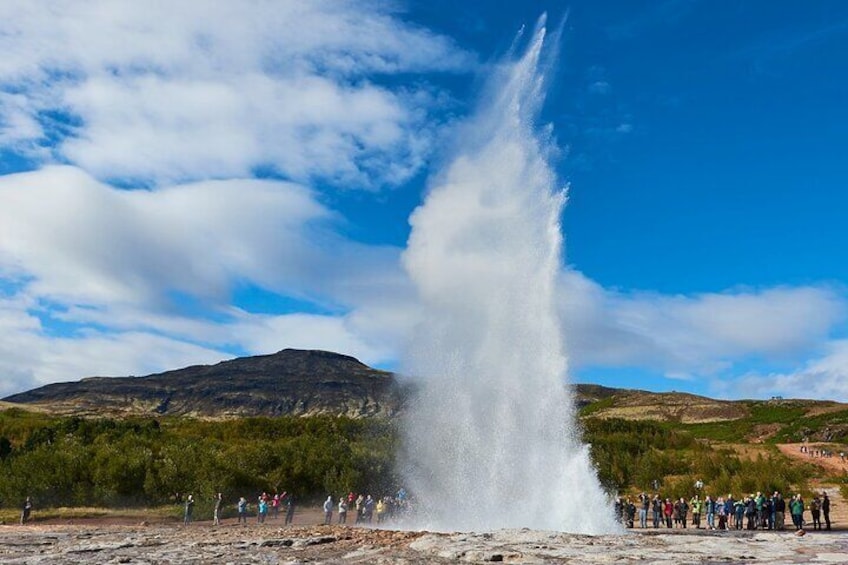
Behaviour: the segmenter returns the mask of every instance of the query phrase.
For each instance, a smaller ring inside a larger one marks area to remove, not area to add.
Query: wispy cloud
[[[341,284],[325,285],[317,300],[326,305],[342,305],[336,313],[256,314],[228,306],[226,299],[212,306],[209,315],[199,317],[170,309],[155,311],[143,304],[114,304],[53,309],[26,286],[0,300],[0,327],[5,335],[0,350],[1,395],[56,380],[71,380],[90,375],[142,374],[202,362],[212,362],[233,356],[233,350],[250,354],[267,353],[285,347],[321,348],[352,354],[371,364],[392,366],[401,354],[421,313],[408,281],[398,271],[399,249],[379,263],[370,263],[367,278],[352,291],[340,270]],[[843,384],[846,346],[830,336],[844,322],[848,299],[836,289],[825,287],[774,288],[688,296],[673,296],[606,289],[576,271],[566,270],[559,288],[560,310],[565,323],[562,338],[569,355],[571,371],[599,368],[658,372],[670,379],[697,379],[718,395],[730,397],[784,395],[848,399],[848,391]],[[798,371],[751,374],[746,367],[753,358],[762,367],[799,367]],[[41,320],[56,319],[74,329],[58,334]],[[829,342],[828,349],[822,354],[820,344]]]
[[[758,373],[752,372],[730,383],[724,382],[717,383],[717,390],[728,392],[731,388],[734,396],[762,397],[780,395],[789,398],[835,399],[845,401],[848,397],[848,339],[835,339],[827,343],[822,354],[808,361],[796,370],[790,372]]]
[[[248,353],[266,353],[286,346],[332,348],[376,365],[395,361],[421,312],[400,263],[400,248],[361,244],[342,235],[342,216],[320,192],[401,184],[419,172],[433,153],[450,95],[430,83],[428,74],[464,72],[476,66],[474,58],[444,37],[404,21],[383,2],[168,2],[63,1],[48,3],[0,2],[0,152],[21,158],[38,169],[0,178],[0,394],[96,374],[141,374]],[[671,376],[694,375],[755,393],[776,382],[785,390],[848,398],[840,382],[847,347],[832,335],[847,313],[844,292],[827,286],[787,287],[684,296],[609,290],[576,271],[563,272],[559,299],[566,324],[564,337],[574,367],[641,367]],[[629,112],[619,108],[575,123],[584,139],[621,137],[634,131]],[[620,39],[686,15],[691,2],[672,0],[611,31]],[[297,312],[258,313],[232,301],[240,284],[306,305]],[[614,91],[599,67],[575,88],[600,103],[614,103]],[[753,357],[784,368],[736,379],[736,369]],[[392,79],[418,73],[414,81]],[[807,378],[819,388],[803,389]],[[257,174],[287,181],[256,179]]]
[[[161,182],[249,175],[260,167],[301,182],[317,179],[364,187],[401,183],[416,172],[430,150],[440,96],[424,82],[398,90],[380,86],[374,78],[395,73],[450,72],[466,71],[474,61],[448,39],[405,23],[373,5],[331,1],[221,4],[198,2],[130,4],[103,0],[55,3],[48,7],[24,3],[3,4],[0,15],[0,142],[40,159],[51,152],[57,160],[77,164],[99,178]]]
[[[142,190],[119,189],[97,180],[76,167],[62,166],[0,177],[0,265],[7,284],[0,320],[5,336],[0,371],[4,378],[0,392],[95,374],[144,373],[192,363],[214,361],[232,356],[232,352],[266,353],[286,346],[333,349],[360,356],[365,362],[382,363],[392,358],[390,347],[396,347],[407,290],[398,266],[399,249],[363,245],[337,235],[341,218],[318,202],[316,192],[295,183],[249,179],[206,181]],[[260,315],[231,306],[234,290],[245,281],[281,296],[293,296],[330,314]]]
[[[73,167],[49,167],[38,171],[0,177],[0,191],[4,204],[0,211],[0,257],[33,279],[28,289],[42,298],[86,305],[137,304],[155,308],[171,291],[209,298],[227,293],[231,278],[241,276],[284,290],[282,280],[287,280],[291,291],[303,293],[306,283],[297,281],[297,273],[309,272],[300,266],[311,255],[321,255],[303,235],[309,225],[331,220],[332,213],[317,203],[308,189],[291,183],[255,180],[207,181],[152,190],[119,190],[102,183]],[[277,245],[281,239],[290,245]]]
[[[140,5],[105,0],[59,1],[48,6],[23,3],[0,4],[0,153],[37,170],[0,176],[0,327],[6,328],[0,363],[2,392],[94,374],[142,373],[228,357],[235,352],[264,353],[287,345],[335,349],[355,354],[372,363],[384,362],[403,322],[395,307],[406,295],[397,262],[400,249],[359,244],[338,234],[342,217],[326,206],[320,192],[401,184],[418,172],[432,153],[450,95],[429,81],[430,73],[464,73],[475,67],[475,58],[450,39],[410,23],[383,2],[249,2],[221,4],[190,0],[176,4],[157,1]],[[234,305],[233,294],[243,284],[306,306],[303,313],[258,314]],[[415,80],[393,80],[400,73]],[[259,175],[288,181],[255,179]]]
[[[784,287],[682,296],[608,290],[577,272],[567,271],[563,278],[561,296],[567,346],[576,365],[584,367],[639,367],[661,372],[670,377],[695,374],[710,381],[733,377],[735,364],[757,358],[767,363],[797,363],[811,356],[848,314],[848,300],[839,290],[827,287]]]

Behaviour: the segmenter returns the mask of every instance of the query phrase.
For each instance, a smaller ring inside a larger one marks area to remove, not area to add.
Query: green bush
[[[125,506],[157,504],[178,501],[188,492],[196,496],[198,513],[210,504],[217,492],[224,492],[228,499],[286,490],[307,499],[353,491],[389,492],[397,485],[392,469],[397,437],[391,424],[322,416],[307,418],[250,418],[228,421],[204,421],[188,419],[132,420],[54,418],[12,410],[0,413],[0,500],[4,506],[17,506],[25,496],[32,496],[40,506],[119,505]]]
[[[663,496],[690,497],[695,494],[694,484],[698,479],[705,483],[702,495],[722,496],[731,493],[737,495],[760,491],[765,492],[799,490],[807,489],[807,478],[816,474],[816,468],[808,464],[794,462],[775,451],[766,456],[760,455],[755,461],[742,460],[733,451],[716,447],[695,437],[689,425],[673,428],[670,424],[648,421],[634,421],[615,419],[590,419],[584,420],[584,439],[591,444],[591,454],[603,485],[610,491],[625,492],[653,491],[654,481],[659,481]],[[781,418],[788,417],[785,412],[760,413],[760,417]]]

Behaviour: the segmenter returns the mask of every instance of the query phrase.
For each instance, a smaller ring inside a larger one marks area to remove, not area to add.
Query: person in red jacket
[[[667,528],[672,528],[672,518],[674,511],[674,506],[670,499],[666,498],[664,503],[663,512]]]

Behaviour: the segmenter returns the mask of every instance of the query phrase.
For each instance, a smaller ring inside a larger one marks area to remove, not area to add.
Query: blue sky
[[[351,354],[374,366],[397,367],[416,314],[416,296],[400,261],[410,232],[409,217],[445,165],[455,132],[482,103],[481,88],[494,65],[507,59],[518,31],[547,13],[550,32],[562,27],[555,62],[547,72],[538,132],[550,125],[559,151],[550,162],[570,197],[561,222],[566,243],[561,276],[563,337],[574,381],[732,397],[799,396],[848,400],[848,262],[845,257],[848,161],[843,157],[848,116],[848,5],[842,2],[712,2],[702,1],[435,2],[247,2],[223,7],[211,2],[157,3],[143,9],[113,2],[9,2],[0,10],[0,241],[0,394],[92,375],[140,374],[290,347],[322,348]]]

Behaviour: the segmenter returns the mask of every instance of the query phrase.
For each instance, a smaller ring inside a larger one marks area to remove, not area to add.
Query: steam
[[[543,74],[540,69],[546,32],[542,18],[522,57],[494,72],[484,102],[463,133],[454,158],[411,219],[412,231],[403,263],[419,291],[426,317],[416,330],[404,370],[419,377],[421,389],[411,407],[405,429],[407,482],[418,501],[420,527],[443,530],[480,530],[511,527],[525,527],[586,533],[616,531],[611,508],[575,430],[575,409],[565,384],[567,363],[560,344],[560,323],[554,298],[562,246],[559,218],[566,199],[547,160],[553,144],[532,129],[543,99]]]

